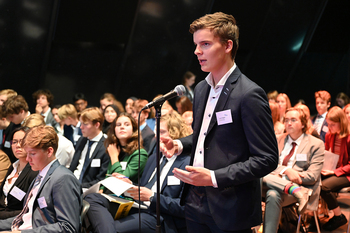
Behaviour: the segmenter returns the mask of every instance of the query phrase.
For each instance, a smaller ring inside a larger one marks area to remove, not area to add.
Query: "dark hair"
[[[138,128],[137,124],[135,120],[129,113],[123,112],[119,114],[118,115],[118,116],[112,123],[107,135],[107,138],[104,144],[107,149],[108,145],[116,143],[118,145],[120,145],[119,139],[116,137],[115,132],[116,123],[119,118],[125,116],[123,117],[127,117],[130,119],[133,131],[131,138],[130,137],[128,141],[127,139],[127,144],[123,149],[122,147],[122,151],[129,155],[133,153],[134,151],[138,149]],[[143,148],[142,143],[142,138],[140,134],[141,140],[141,146],[139,147]],[[119,158],[120,160],[123,158]]]
[[[11,132],[10,137],[11,142],[13,138],[13,137],[16,132],[22,131],[26,133],[31,129],[28,127],[22,126],[20,127],[15,129]]]
[[[37,99],[42,95],[46,96],[47,98],[47,100],[50,106],[52,105],[50,104],[53,104],[54,97],[52,93],[47,89],[41,89],[39,90],[35,92],[34,92],[32,96],[33,96],[34,103],[36,103]]]
[[[76,95],[75,93],[73,97],[72,100],[73,98],[73,103],[81,99],[87,101],[87,100],[84,94],[82,93],[76,93]]]

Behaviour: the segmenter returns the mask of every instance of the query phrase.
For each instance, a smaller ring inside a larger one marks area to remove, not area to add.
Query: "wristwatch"
[[[150,195],[149,201],[152,202],[153,197],[154,199],[154,193],[151,197]]]

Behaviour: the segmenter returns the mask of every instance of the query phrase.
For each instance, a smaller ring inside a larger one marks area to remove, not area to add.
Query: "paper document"
[[[95,184],[94,185],[87,189],[83,189],[83,198],[87,195],[91,193],[96,193],[98,192],[100,187],[100,183],[99,182]]]
[[[113,177],[109,177],[99,182],[107,188],[112,192],[118,196],[119,196],[123,193],[130,188],[134,186],[133,184],[130,184],[114,177],[112,176]]]
[[[339,155],[333,153],[329,151],[325,151],[324,162],[322,170],[335,170],[339,159]]]

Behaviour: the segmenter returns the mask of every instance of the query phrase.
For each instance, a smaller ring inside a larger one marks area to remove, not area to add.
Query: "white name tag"
[[[47,206],[47,205],[46,201],[44,197],[41,197],[37,199],[40,209],[46,208]]]
[[[91,162],[91,167],[100,167],[101,163],[100,165],[100,159],[93,159]]]
[[[323,126],[322,131],[326,132],[327,133],[329,131],[328,126]]]
[[[16,186],[14,186],[11,191],[10,194],[20,201],[22,201],[22,200],[26,194],[25,192],[20,189]]]
[[[9,148],[11,147],[11,145],[9,141],[5,141],[4,146],[4,147]]]
[[[123,161],[125,162],[120,162],[121,166],[122,166],[122,170],[125,170],[127,165],[127,162]]]
[[[173,185],[180,185],[180,180],[174,176],[168,176],[167,179],[167,185],[170,185],[168,186]]]
[[[218,125],[221,125],[225,124],[232,123],[232,118],[231,111],[229,110],[223,110],[225,111],[217,112],[216,111],[216,116]]]
[[[305,154],[296,154],[296,161],[307,161],[307,155]]]

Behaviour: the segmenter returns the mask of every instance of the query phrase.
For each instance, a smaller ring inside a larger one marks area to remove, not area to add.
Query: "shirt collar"
[[[40,177],[41,175],[43,179],[46,175],[48,171],[51,166],[57,159],[55,159],[52,161],[42,169],[39,173]]]
[[[103,132],[101,131],[100,130],[99,134],[90,140],[91,141],[97,142],[100,141],[100,140],[103,136]]]
[[[298,139],[294,141],[288,134],[288,138],[287,142],[288,144],[292,144],[292,142],[294,142],[298,145],[296,146],[299,146],[301,142],[304,137],[304,132]]]
[[[220,80],[217,84],[218,85],[214,86],[214,82],[213,80],[212,73],[209,73],[205,79],[208,84],[213,88],[217,89],[218,88],[223,87],[227,80],[229,76],[230,76],[237,66],[235,62],[234,64],[230,69]]]
[[[50,106],[46,112],[41,114],[43,116],[46,118],[51,110]]]

